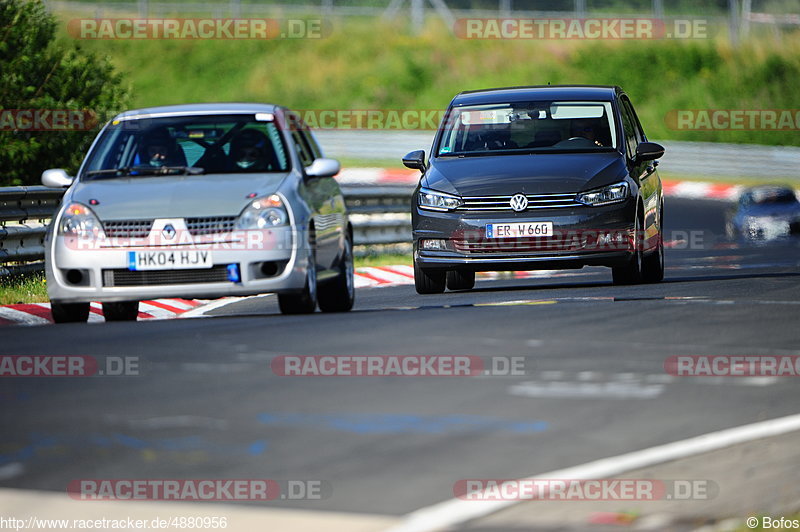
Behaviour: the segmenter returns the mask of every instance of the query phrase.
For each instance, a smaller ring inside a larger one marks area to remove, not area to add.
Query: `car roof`
[[[117,115],[114,120],[125,120],[146,117],[151,118],[159,116],[171,116],[217,114],[243,114],[266,113],[276,113],[281,107],[271,104],[243,103],[204,103],[200,104],[189,104],[143,108],[126,111]]]
[[[621,87],[615,86],[580,85],[547,85],[543,86],[528,86],[496,88],[460,92],[453,100],[452,105],[456,106],[465,105],[476,105],[501,102],[514,102],[544,100],[591,100],[610,101],[615,99],[617,95],[622,93]]]

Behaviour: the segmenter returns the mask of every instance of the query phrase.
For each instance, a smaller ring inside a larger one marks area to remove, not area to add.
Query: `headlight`
[[[418,197],[419,208],[438,211],[445,211],[455,209],[462,205],[462,201],[459,197],[423,188],[421,188]]]
[[[274,194],[267,197],[258,198],[254,200],[242,211],[237,222],[237,229],[263,229],[286,225],[288,224],[288,214],[281,198],[278,195]]]
[[[58,235],[63,236],[88,237],[103,237],[104,234],[101,223],[91,209],[86,206],[79,203],[72,203],[63,211],[58,228]]]
[[[581,193],[577,194],[577,201],[592,206],[597,206],[615,203],[623,201],[629,197],[629,188],[627,182],[621,182],[615,184]]]

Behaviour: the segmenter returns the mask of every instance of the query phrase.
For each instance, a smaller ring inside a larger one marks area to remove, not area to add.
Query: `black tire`
[[[124,302],[107,302],[102,304],[104,317],[106,322],[115,321],[136,321],[139,310],[139,301],[126,301]]]
[[[475,278],[476,276],[474,271],[460,270],[455,270],[451,271],[448,271],[446,275],[446,285],[449,290],[469,290],[473,288],[475,284]]]
[[[643,244],[642,240],[644,232],[643,229],[643,223],[640,219],[640,214],[637,213],[636,224],[635,222],[636,234],[634,240],[634,253],[629,262],[625,265],[612,267],[612,272],[613,284],[618,285],[628,285],[637,284],[642,281],[643,259]]]
[[[647,256],[643,257],[642,269],[642,280],[646,283],[656,283],[663,280],[665,267],[664,262],[663,224],[663,205],[660,217],[658,239],[658,245],[656,251]]]
[[[63,323],[86,322],[88,318],[90,306],[89,303],[61,303],[51,302],[51,314],[55,323]]]
[[[414,265],[414,275],[415,287],[418,294],[435,294],[444,292],[446,285],[446,270],[432,269],[422,269],[415,260]]]
[[[307,273],[305,283],[303,289],[298,293],[294,293],[278,294],[278,302],[281,313],[286,314],[309,314],[315,311],[317,304],[317,285],[316,270],[315,245],[312,237],[309,244],[310,250],[308,258]]]
[[[318,296],[318,303],[319,307],[322,312],[345,312],[350,311],[353,307],[355,298],[353,248],[351,238],[349,235],[345,240],[345,247],[342,258],[340,262],[340,273],[336,278],[320,286]]]

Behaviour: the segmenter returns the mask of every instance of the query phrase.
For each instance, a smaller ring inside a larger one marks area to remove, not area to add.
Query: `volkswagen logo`
[[[514,211],[519,212],[526,210],[528,206],[528,201],[527,197],[523,194],[516,194],[510,198],[510,206]]]
[[[162,233],[165,238],[170,240],[175,236],[176,232],[175,228],[172,224],[168,224],[163,228]]]

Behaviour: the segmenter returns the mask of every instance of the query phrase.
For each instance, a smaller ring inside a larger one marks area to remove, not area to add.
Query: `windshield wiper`
[[[199,175],[204,173],[204,168],[189,166],[163,166],[159,167],[147,166],[135,166],[133,167],[125,167],[110,169],[97,170],[86,172],[85,176],[97,179],[106,179],[115,177],[132,176],[138,176],[170,175],[178,173],[185,175]]]
[[[137,166],[126,169],[130,171],[128,175],[169,175],[175,173],[182,173],[185,175],[198,175],[204,173],[204,168],[189,166],[163,166],[159,167],[149,166]]]

